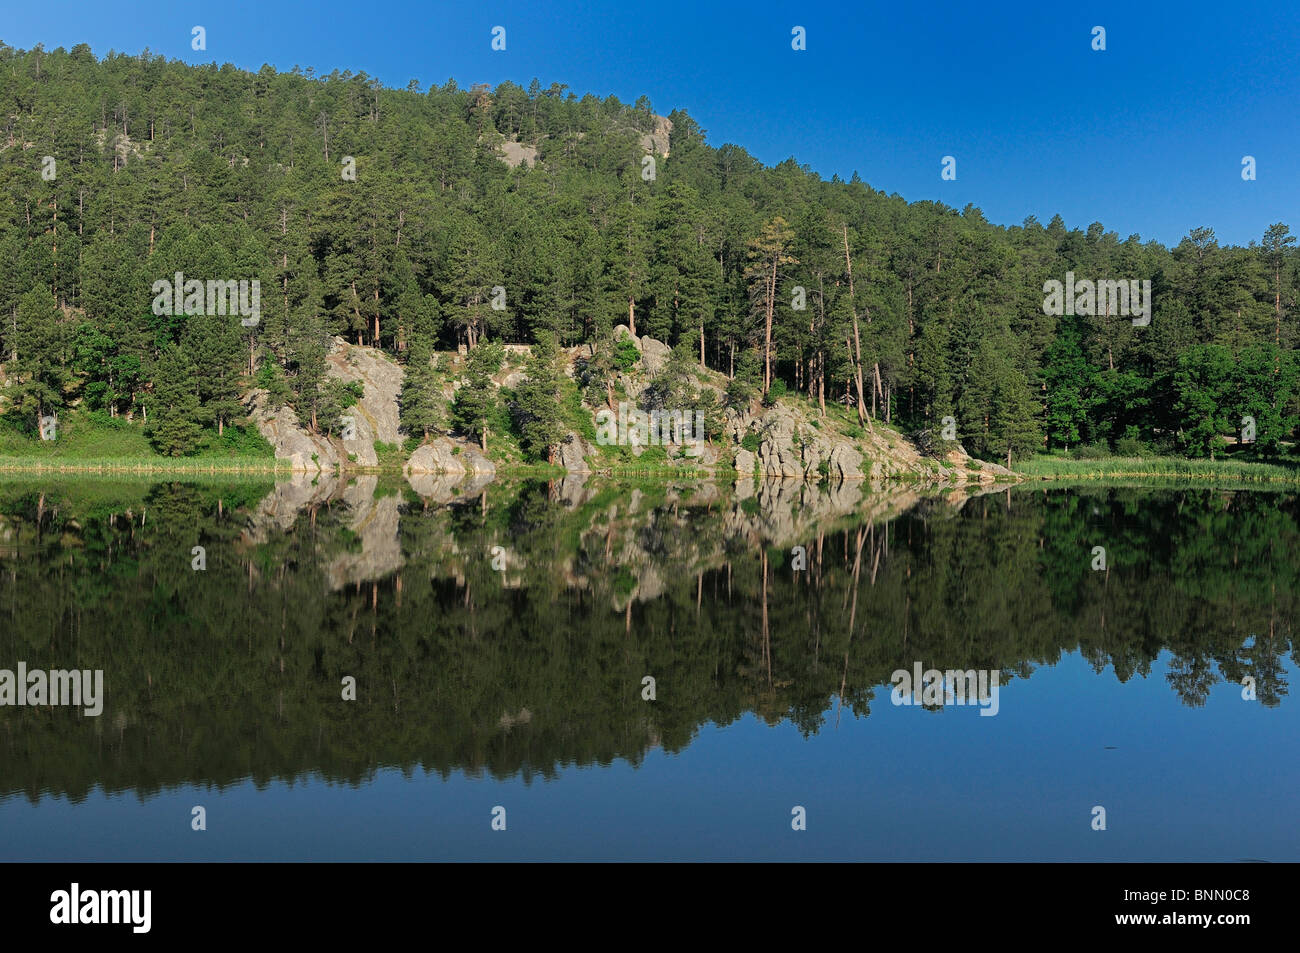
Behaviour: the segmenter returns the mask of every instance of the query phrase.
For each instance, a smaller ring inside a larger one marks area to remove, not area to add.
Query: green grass
[[[19,471],[69,471],[140,472],[151,471],[184,473],[213,472],[238,473],[273,472],[288,465],[275,460],[273,447],[254,429],[231,426],[219,438],[215,432],[206,433],[197,453],[187,457],[166,457],[155,452],[140,423],[93,412],[69,411],[60,417],[57,440],[45,441],[20,429],[15,420],[0,416],[0,470]]]
[[[1169,480],[1300,483],[1300,466],[1290,462],[1270,463],[1236,460],[1189,459],[1176,457],[1112,457],[1104,459],[1083,460],[1041,455],[1017,463],[1015,469],[1026,476],[1044,479],[1085,479],[1148,478]]]

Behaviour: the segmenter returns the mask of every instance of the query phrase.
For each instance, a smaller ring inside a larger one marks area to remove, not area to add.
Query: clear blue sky
[[[185,3],[174,0],[10,2],[0,22],[0,39],[16,47],[89,45],[97,53],[150,51],[191,62],[229,62],[254,71],[264,64],[364,71],[391,86],[456,80],[461,83],[540,80],[631,102],[644,93],[661,114],[682,106],[706,129],[711,145],[736,142],[767,164],[792,156],[826,177],[859,173],[871,186],[906,197],[980,206],[990,220],[1006,225],[1059,212],[1071,228],[1099,220],[1110,230],[1173,244],[1197,225],[1212,225],[1222,243],[1246,244],[1276,220],[1300,230],[1300,72],[1300,5],[1294,2],[1068,3],[720,3],[673,0],[601,4],[563,1],[452,3],[406,0]],[[207,52],[191,51],[191,26],[207,28]],[[957,158],[957,181],[940,180],[941,158]],[[1258,180],[1241,180],[1242,156],[1257,158]],[[490,50],[491,28],[507,29],[507,50]],[[807,50],[791,50],[791,28],[807,30]],[[1108,31],[1105,52],[1091,50],[1092,27]]]

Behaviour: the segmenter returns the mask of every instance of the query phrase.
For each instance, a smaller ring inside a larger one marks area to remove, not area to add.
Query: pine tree
[[[14,342],[18,353],[17,370],[19,389],[15,404],[33,425],[38,425],[40,417],[56,413],[63,403],[63,386],[68,377],[65,355],[65,329],[60,312],[53,296],[42,287],[23,294],[16,310]]]
[[[442,424],[440,378],[433,365],[434,357],[428,345],[420,342],[410,349],[410,359],[406,366],[399,403],[401,425],[409,434],[418,435],[427,440],[431,432],[440,431]]]
[[[500,399],[497,388],[491,377],[500,369],[504,356],[504,349],[499,342],[481,342],[470,353],[463,384],[456,392],[452,410],[452,421],[458,430],[465,435],[479,440],[482,450],[487,451],[490,422],[495,418]]]
[[[179,348],[173,345],[164,350],[153,367],[150,375],[153,382],[153,389],[147,400],[149,420],[146,430],[158,452],[168,456],[181,456],[195,453],[202,435],[201,410],[193,364]]]
[[[788,251],[794,239],[794,233],[784,218],[777,216],[764,225],[760,236],[751,242],[749,248],[749,266],[746,270],[753,312],[761,323],[763,347],[763,368],[762,392],[765,397],[773,379],[772,362],[773,326],[781,272],[784,267],[798,262]]]
[[[535,458],[546,458],[548,463],[553,462],[555,449],[564,437],[563,421],[559,404],[560,371],[558,367],[558,346],[554,334],[539,330],[538,338],[525,369],[526,381],[517,389],[511,409],[523,448]]]

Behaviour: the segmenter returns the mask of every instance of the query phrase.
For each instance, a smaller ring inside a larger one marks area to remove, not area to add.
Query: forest
[[[662,341],[729,380],[725,398],[734,408],[777,399],[835,402],[910,433],[938,431],[947,416],[970,453],[1013,458],[1082,447],[1202,457],[1233,450],[1249,417],[1255,458],[1288,455],[1300,420],[1294,308],[1300,258],[1287,225],[1273,224],[1249,247],[1220,246],[1211,227],[1196,227],[1173,248],[1091,224],[1069,229],[1058,215],[1003,228],[972,205],[959,209],[875,190],[859,178],[826,180],[793,158],[767,168],[737,144],[709,145],[704,128],[680,109],[659,117],[649,101],[579,96],[560,83],[461,88],[455,81],[388,89],[364,72],[188,65],[149,54],[95,57],[88,47],[20,50],[0,44],[0,203],[0,403],[2,427],[38,435],[41,418],[70,410],[144,427],[160,453],[189,454],[204,435],[242,426],[248,389],[261,386],[318,432],[332,432],[352,395],[324,373],[333,336],[381,348],[407,369],[401,419],[412,440],[459,429],[491,409],[444,407],[432,398],[445,384],[441,354],[503,343],[542,345],[511,410],[535,457],[544,458],[554,435],[556,349],[586,345],[582,385],[590,408],[604,406],[619,362],[615,324]],[[153,313],[154,283],[180,273],[203,280],[260,282],[261,316],[253,327],[228,316]],[[1044,285],[1072,274],[1093,281],[1152,282],[1148,326],[1111,314],[1045,314]],[[485,350],[475,373],[490,374],[494,350]],[[464,400],[483,402],[483,388],[469,387]]]

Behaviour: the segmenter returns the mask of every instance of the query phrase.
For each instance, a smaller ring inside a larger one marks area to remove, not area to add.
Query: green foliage
[[[153,369],[154,390],[146,402],[149,419],[146,430],[158,452],[167,456],[187,456],[196,451],[203,432],[200,423],[200,407],[193,364],[177,346],[170,346],[163,352]]]
[[[1072,450],[1071,455],[1075,460],[1097,460],[1108,459],[1114,455],[1109,447],[1103,443],[1083,444],[1076,447]]]
[[[420,344],[413,348],[410,358],[406,366],[402,389],[399,398],[399,414],[402,427],[410,434],[419,436],[423,439],[443,428],[444,410],[441,388],[442,378],[432,364],[432,355],[427,344]]]
[[[729,408],[743,411],[749,408],[761,388],[761,369],[757,356],[746,350],[739,360],[735,376],[729,381],[725,394],[725,405]]]
[[[523,448],[532,459],[551,462],[554,451],[565,435],[564,421],[559,399],[561,373],[558,367],[558,345],[554,334],[549,331],[537,331],[538,340],[525,369],[526,379],[517,389],[511,405],[512,417]]]
[[[268,392],[268,405],[273,410],[277,410],[289,401],[293,393],[286,379],[283,368],[275,361],[265,361],[258,370],[255,381],[257,387],[264,389]]]
[[[764,395],[763,402],[764,406],[773,406],[780,399],[786,396],[787,392],[787,387],[785,381],[778,378],[772,382],[766,395]]]
[[[544,405],[551,378],[519,389],[506,425],[480,368],[448,413],[430,357],[466,344],[473,359],[485,340],[580,345],[578,378],[590,407],[615,403],[618,373],[636,370],[640,353],[612,324],[624,320],[727,379],[724,406],[746,411],[799,389],[857,417],[856,340],[861,346],[865,408],[907,432],[937,432],[951,414],[969,451],[998,458],[1128,438],[1195,456],[1230,451],[1277,459],[1297,440],[1300,253],[1287,225],[1276,222],[1250,247],[1219,246],[1211,229],[1197,228],[1174,248],[1060,220],[994,226],[976,209],[905,201],[858,181],[825,180],[791,161],[767,168],[738,146],[712,147],[689,114],[673,111],[671,174],[651,189],[627,189],[650,107],[538,89],[535,97],[512,82],[472,94],[451,84],[422,91],[384,88],[359,74],[219,70],[146,56],[0,48],[0,91],[15,143],[42,143],[62,156],[55,182],[32,180],[29,149],[0,149],[0,181],[35,184],[0,210],[0,343],[8,408],[29,422],[77,406],[121,417],[147,414],[158,452],[185,455],[238,422],[244,389],[257,385],[319,432],[336,433],[340,416],[356,399],[326,374],[335,336],[379,348],[407,366],[400,413],[406,434],[423,438],[451,427],[478,440],[512,425],[535,460],[554,447],[556,414]],[[1116,316],[1044,315],[1042,285],[1070,270],[1094,280],[1153,279],[1153,321],[1143,328]],[[152,285],[177,273],[204,279],[260,280],[262,321],[254,330],[231,315],[154,314]],[[492,153],[501,138],[538,146],[538,167],[511,169]],[[338,158],[364,153],[364,190],[339,181]],[[807,308],[796,313],[785,291],[796,284],[807,289]],[[654,382],[662,400],[673,401],[682,378]],[[147,115],[149,147],[115,150],[108,143],[139,142]],[[1239,444],[1243,416],[1255,421],[1254,445]]]
[[[614,366],[620,371],[628,371],[637,365],[640,360],[640,353],[634,342],[630,338],[624,337],[619,339],[614,348],[613,361]]]
[[[486,450],[489,431],[499,432],[501,428],[492,425],[502,404],[493,377],[500,368],[504,358],[504,347],[498,342],[482,342],[470,352],[463,385],[457,390],[452,407],[452,423],[466,437],[479,441]]]
[[[1134,437],[1123,437],[1116,442],[1115,449],[1117,456],[1131,458],[1150,456],[1150,448],[1140,440]]]

